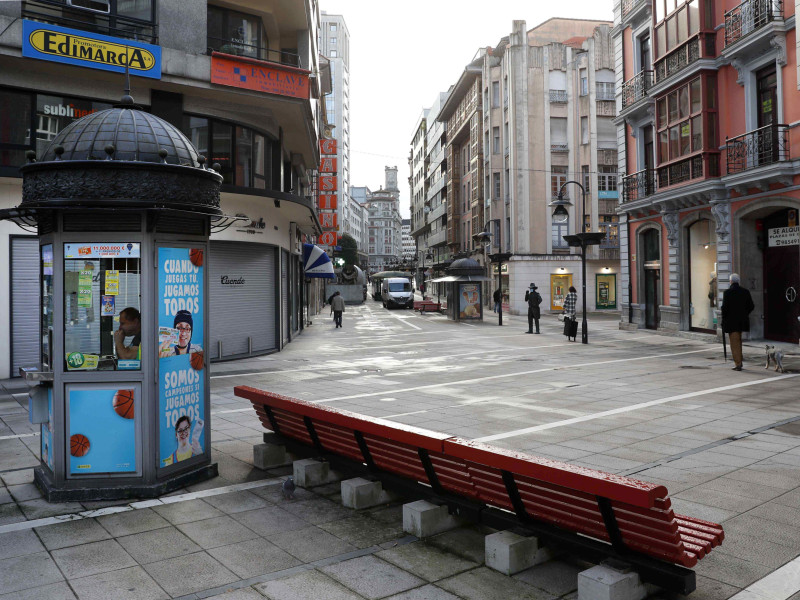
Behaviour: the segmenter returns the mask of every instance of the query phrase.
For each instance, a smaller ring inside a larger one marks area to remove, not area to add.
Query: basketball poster
[[[157,328],[158,336],[156,353],[158,357],[159,375],[159,467],[166,467],[205,453],[205,360],[202,346],[204,339],[204,251],[200,248],[158,248],[158,300],[159,304]]]
[[[69,460],[69,472],[73,475],[83,474],[136,472],[135,393],[134,389],[92,389],[68,389],[67,393],[69,428],[67,455]]]

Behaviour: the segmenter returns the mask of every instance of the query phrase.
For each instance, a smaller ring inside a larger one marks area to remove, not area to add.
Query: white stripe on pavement
[[[800,591],[800,558],[797,558],[774,571],[733,596],[729,600],[786,600]]]
[[[12,435],[4,436],[0,436],[0,440],[15,439],[29,437],[39,436],[41,434],[38,432],[33,432],[35,433],[31,433]]]

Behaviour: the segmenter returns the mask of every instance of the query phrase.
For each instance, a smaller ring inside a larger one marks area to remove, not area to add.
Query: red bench
[[[388,486],[447,502],[451,512],[500,529],[523,526],[544,539],[596,563],[611,556],[632,564],[645,581],[685,595],[695,589],[693,566],[725,538],[721,525],[673,513],[666,487],[530,455],[307,402],[241,385],[234,389],[236,396],[250,399],[263,425],[283,438],[293,451],[311,446],[315,455],[325,457],[335,468],[350,472],[369,470]]]
[[[436,302],[425,300],[427,301],[421,301],[415,302],[414,309],[420,311],[420,313],[425,312],[440,312],[441,308],[441,304]]]

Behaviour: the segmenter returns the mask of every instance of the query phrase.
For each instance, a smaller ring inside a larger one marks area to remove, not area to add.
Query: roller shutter
[[[39,296],[39,245],[37,237],[13,237],[11,241],[11,319],[12,339],[11,364],[13,377],[19,376],[19,366],[39,366]]]
[[[281,291],[282,317],[281,321],[282,325],[282,336],[283,346],[289,342],[289,333],[290,329],[289,322],[290,318],[289,305],[289,253],[282,249],[281,254]]]
[[[246,356],[251,352],[257,354],[277,349],[276,262],[276,249],[271,246],[230,242],[212,242],[210,254],[210,277],[209,281],[210,297],[209,311],[210,317],[210,358],[218,360]],[[223,352],[220,357],[220,341]]]

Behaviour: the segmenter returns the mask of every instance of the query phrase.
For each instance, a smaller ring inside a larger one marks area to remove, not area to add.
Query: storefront
[[[716,236],[713,222],[708,219],[702,219],[687,227],[687,247],[689,294],[689,324],[691,330],[709,333],[715,333],[717,328],[717,309],[718,299]]]

